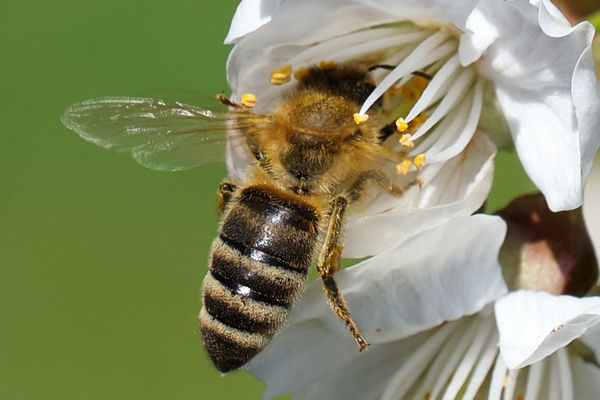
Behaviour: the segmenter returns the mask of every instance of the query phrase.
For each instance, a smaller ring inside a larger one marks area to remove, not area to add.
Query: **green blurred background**
[[[215,191],[226,170],[221,164],[169,175],[144,169],[125,156],[103,150],[84,141],[61,125],[58,117],[72,102],[105,95],[130,95],[161,87],[191,88],[211,94],[227,90],[224,70],[228,47],[223,44],[237,1],[205,2],[186,0],[169,3],[153,0],[137,3],[108,0],[100,2],[63,0],[49,1],[4,2],[0,27],[0,152],[0,257],[0,399],[259,399],[264,386],[244,371],[223,377],[212,368],[203,352],[197,326],[200,286],[205,272],[208,247],[216,232]],[[503,171],[489,205],[492,210],[506,202],[514,193],[532,189],[511,154],[503,154],[497,159]]]

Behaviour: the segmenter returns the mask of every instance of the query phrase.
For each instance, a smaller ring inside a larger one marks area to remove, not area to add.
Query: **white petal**
[[[437,0],[436,2],[444,11],[444,12],[454,24],[457,27],[462,30],[469,28],[466,26],[467,20],[473,11],[479,0],[465,0],[458,2],[454,0]]]
[[[276,10],[282,0],[242,0],[238,6],[235,13],[227,36],[225,39],[225,44],[233,44],[240,38],[254,31],[270,21],[272,15]]]
[[[549,0],[542,0],[540,3],[538,0],[539,14],[538,18],[540,26],[546,34],[557,37],[569,34],[573,28],[567,19],[555,5]]]
[[[575,208],[581,204],[581,161],[582,146],[579,142],[571,86],[573,72],[581,54],[591,39],[588,25],[580,24],[571,30],[569,34],[560,36],[552,24],[558,24],[548,15],[550,8],[540,5],[540,10],[525,2],[500,2],[484,0],[478,8],[498,33],[497,37],[485,52],[485,56],[477,64],[480,72],[494,82],[498,99],[510,127],[517,151],[527,173],[542,192],[546,195],[550,208],[555,211]],[[540,15],[546,12],[543,27],[539,26]],[[552,31],[556,37],[549,36],[542,28]]]
[[[584,195],[583,214],[586,226],[594,247],[597,258],[600,254],[600,163],[596,163],[591,170],[589,178],[585,186]]]
[[[485,13],[481,9],[477,8],[470,14],[466,23],[467,31],[461,35],[459,45],[459,57],[461,65],[465,66],[470,64],[479,59],[483,53],[494,41],[498,37],[499,33],[494,23],[487,18]]]
[[[565,90],[556,87],[534,93],[527,89],[498,83],[496,87],[497,96],[510,128],[517,153],[525,170],[531,179],[545,196],[551,211],[558,211],[576,208],[582,204],[582,191],[579,140],[570,95],[566,95]]]
[[[600,322],[600,297],[578,298],[570,296],[554,296],[544,292],[518,291],[509,294],[497,301],[495,306],[496,318],[500,337],[499,342],[500,351],[506,363],[509,368],[520,368],[538,361],[551,354],[585,333],[588,328],[593,326]]]
[[[254,93],[260,96],[269,88],[268,79],[270,71],[286,64],[301,51],[320,42],[382,24],[406,21],[412,21],[425,27],[449,22],[461,27],[471,12],[477,0],[467,0],[458,4],[449,0],[407,0],[399,2],[394,0],[347,0],[342,5],[336,2],[314,0],[294,1],[272,0],[260,2],[256,0],[247,4],[245,0],[240,6],[244,12],[234,19],[235,24],[227,38],[228,42],[236,41],[236,45],[230,53],[227,68],[228,81],[234,93],[234,98],[242,92]],[[320,58],[306,61],[313,64],[324,60]],[[242,20],[242,16],[248,20],[247,24],[237,23]]]
[[[243,182],[246,174],[251,166],[255,165],[255,161],[251,156],[245,141],[237,139],[228,140],[226,148],[226,162],[228,173],[228,178],[234,182]]]
[[[589,328],[581,338],[581,341],[591,348],[595,355],[596,359],[600,359],[600,323]]]
[[[400,2],[393,0],[346,0],[341,4],[337,2],[313,0],[293,1],[277,0],[247,1],[242,2],[236,14],[240,13],[240,18],[234,18],[234,34],[227,35],[229,40],[244,38],[245,44],[254,47],[264,47],[286,45],[300,45],[323,40],[365,28],[389,22],[411,21],[424,26],[450,22],[461,28],[478,0],[468,0],[457,4],[449,0],[405,0]],[[238,22],[243,22],[242,15],[246,18],[252,29],[246,28]],[[259,26],[263,29],[256,30]]]
[[[560,37],[569,35],[576,31],[580,30],[582,24],[572,26],[567,19],[557,7],[549,0],[544,0],[538,3],[539,10],[538,21],[541,28],[547,35],[554,37]],[[590,24],[584,21],[583,25],[588,25]],[[593,27],[592,29],[592,36],[593,34]]]
[[[581,177],[583,185],[591,168],[593,161],[600,144],[600,82],[596,73],[594,64],[592,48],[588,46],[581,55],[576,65],[572,83],[572,95],[579,132],[579,142],[582,153],[581,156]]]
[[[347,395],[353,390],[362,393],[357,380],[359,376],[370,377],[369,387],[381,387],[385,381],[382,375],[389,377],[397,360],[420,340],[413,337],[406,341],[396,342],[401,338],[477,311],[507,291],[497,260],[497,253],[505,233],[504,222],[496,217],[479,215],[459,218],[413,237],[404,244],[336,274],[336,278],[354,319],[372,348],[367,352],[359,354],[349,332],[329,308],[323,294],[320,280],[311,283],[303,298],[291,314],[287,328],[275,337],[266,350],[250,363],[249,370],[267,384],[267,397],[302,387],[302,398],[311,398],[305,393],[310,393],[319,398],[341,398],[345,397],[329,397],[332,383],[342,382],[351,387],[335,388]],[[320,389],[328,396],[316,396]],[[357,394],[353,398],[373,398]]]
[[[379,253],[403,241],[408,236],[441,223],[454,216],[471,214],[481,207],[487,196],[493,180],[493,157],[495,153],[495,146],[484,136],[480,135],[475,137],[470,145],[460,154],[447,162],[434,164],[425,164],[421,174],[425,184],[420,191],[416,188],[403,199],[396,199],[386,195],[371,204],[360,217],[354,218],[350,215],[344,238],[344,257],[358,258]]]
[[[355,399],[368,400],[378,400],[386,384],[400,365],[407,361],[407,356],[414,352],[414,348],[422,348],[429,333],[416,335],[397,342],[382,344],[372,348],[367,352],[359,353],[353,343],[348,343],[336,335],[328,335],[310,327],[307,322],[306,329],[294,327],[293,331],[287,333],[285,342],[271,344],[264,355],[260,355],[250,363],[248,370],[267,385],[262,399],[268,399],[284,393],[295,392],[293,400],[312,400],[316,399],[339,400]]]

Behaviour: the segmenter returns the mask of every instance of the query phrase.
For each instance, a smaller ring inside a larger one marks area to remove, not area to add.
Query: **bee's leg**
[[[362,193],[365,185],[367,182],[371,181],[377,185],[377,186],[391,195],[397,197],[402,197],[409,188],[415,185],[421,186],[423,182],[422,178],[418,177],[411,180],[405,186],[401,186],[395,183],[387,174],[380,170],[374,169],[362,173],[352,186],[348,192],[350,200],[354,201],[358,199]]]
[[[235,184],[227,180],[223,180],[221,183],[217,192],[217,214],[220,215],[223,213],[227,205],[231,199],[237,187]]]
[[[325,294],[327,295],[331,308],[342,321],[348,326],[356,341],[359,347],[360,351],[367,349],[369,345],[361,335],[356,325],[351,317],[344,299],[333,277],[334,272],[338,270],[340,266],[340,255],[342,247],[338,245],[344,214],[349,201],[344,196],[339,196],[334,199],[331,204],[331,212],[327,229],[325,240],[317,261],[317,270],[323,281]]]

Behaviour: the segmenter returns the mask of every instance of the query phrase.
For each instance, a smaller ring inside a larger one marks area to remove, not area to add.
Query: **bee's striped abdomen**
[[[201,329],[206,350],[219,371],[225,372],[241,367],[266,346],[268,342],[285,321],[289,308],[301,293],[317,240],[318,215],[313,207],[297,198],[264,186],[251,186],[241,190],[224,216],[220,233],[213,243],[210,264],[210,270],[205,279],[203,290],[203,307],[200,315]]]

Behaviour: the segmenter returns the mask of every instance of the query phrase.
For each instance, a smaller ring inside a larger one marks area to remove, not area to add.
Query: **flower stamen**
[[[291,79],[292,71],[292,67],[289,63],[279,68],[272,70],[270,74],[270,83],[274,85],[279,85],[287,82]]]
[[[414,159],[414,163],[417,168],[417,169],[421,170],[422,168],[422,166],[425,161],[426,156],[425,153],[420,153],[422,154],[418,154]]]
[[[241,97],[241,103],[244,107],[249,108],[251,108],[255,106],[257,99],[256,95],[255,95],[251,93],[243,93]]]
[[[411,135],[407,133],[402,135],[399,141],[400,144],[405,147],[412,148],[414,147],[414,143],[415,142],[411,141]]]
[[[404,160],[396,165],[396,168],[397,174],[402,175],[406,175],[412,165],[412,162],[409,160]]]
[[[449,33],[442,31],[438,31],[418,45],[409,56],[404,59],[400,64],[385,77],[370,95],[363,104],[359,112],[360,114],[364,114],[387,90],[393,84],[401,78],[411,73],[416,70],[419,70],[448,55],[456,51],[457,45],[456,41],[452,41],[445,43],[449,37]]]
[[[407,130],[408,126],[408,125],[404,120],[404,119],[400,117],[396,121],[396,127],[399,132],[403,132]],[[405,136],[404,134],[400,140],[400,143],[402,143],[404,137],[407,136],[404,140],[408,139],[409,140],[411,135],[410,134],[406,134]]]
[[[366,114],[355,113],[353,116],[354,121],[357,125],[361,125],[365,123],[369,118],[370,117]]]

